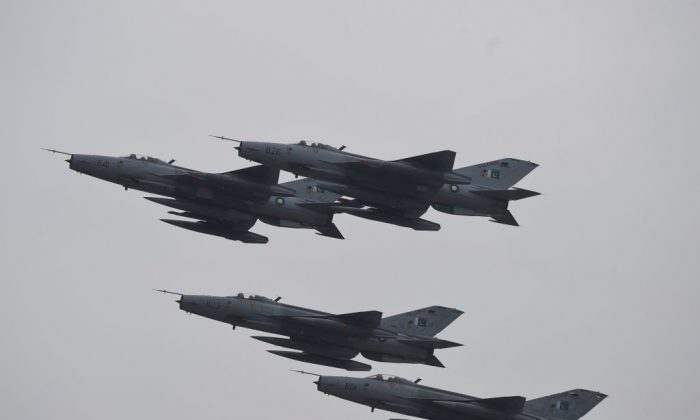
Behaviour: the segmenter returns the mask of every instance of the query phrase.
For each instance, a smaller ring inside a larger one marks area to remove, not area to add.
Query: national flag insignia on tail
[[[496,179],[500,179],[500,171],[498,170],[491,170],[483,169],[481,172],[481,177]]]

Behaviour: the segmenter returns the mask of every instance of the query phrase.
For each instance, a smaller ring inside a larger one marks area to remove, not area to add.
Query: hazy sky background
[[[393,415],[321,395],[308,377],[289,372],[290,367],[337,375],[344,371],[298,363],[265,353],[272,346],[247,338],[253,333],[180,312],[174,298],[149,291],[153,287],[203,294],[257,293],[337,313],[375,309],[391,314],[435,304],[461,308],[466,314],[440,335],[466,346],[438,352],[447,369],[375,362],[373,371],[423,379],[426,384],[485,397],[519,395],[533,398],[581,386],[608,393],[611,397],[585,417],[594,420],[695,418],[700,387],[700,352],[698,146],[700,99],[700,3],[696,1],[195,1],[0,1],[0,137],[2,144],[0,227],[0,404],[4,418],[335,419],[389,419]],[[509,156],[534,161],[541,165],[519,185],[544,194],[511,205],[520,229],[431,211],[425,217],[442,225],[441,232],[419,232],[344,216],[336,218],[346,241],[318,237],[310,231],[277,228],[258,223],[252,230],[270,238],[269,245],[246,245],[179,229],[157,221],[169,210],[141,199],[144,194],[69,171],[63,157],[40,151],[40,147],[106,155],[148,154],[206,171],[226,171],[248,166],[229,145],[206,137],[211,133],[256,140],[293,141],[305,139],[346,146],[352,152],[393,159],[445,149],[456,150],[458,167]]]

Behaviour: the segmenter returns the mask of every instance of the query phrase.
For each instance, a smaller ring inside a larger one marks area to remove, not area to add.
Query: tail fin
[[[438,334],[463,313],[459,310],[437,306],[433,306],[417,310],[384,318],[381,320],[380,327],[392,331],[403,334],[425,336],[432,337]]]
[[[330,203],[336,201],[341,195],[318,187],[317,185],[318,181],[310,178],[304,178],[302,179],[296,180],[280,184],[281,186],[295,190],[298,197],[305,200],[316,203]]]
[[[461,168],[453,170],[458,174],[472,178],[472,184],[487,187],[491,189],[506,189],[516,184],[538,166],[534,163],[511,158],[506,158]]]
[[[527,401],[523,410],[524,413],[544,418],[555,420],[575,420],[582,417],[607,397],[607,395],[592,391],[581,389],[577,389],[549,396]]]

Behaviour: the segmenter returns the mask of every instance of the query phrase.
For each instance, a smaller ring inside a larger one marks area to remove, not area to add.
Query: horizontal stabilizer
[[[445,367],[444,365],[436,356],[432,355],[429,360],[423,363],[430,366],[431,366],[443,368]]]
[[[429,169],[443,172],[448,171],[452,171],[456,154],[454,151],[446,150],[407,158],[398,160],[395,162],[403,162],[423,167]]]
[[[348,324],[360,326],[370,328],[374,328],[378,327],[381,321],[382,316],[382,312],[376,311],[366,311],[364,312],[359,312],[336,315],[333,316],[333,318],[341,321]]]
[[[442,349],[462,346],[462,344],[446,340],[436,339],[398,339],[397,341],[401,343],[416,347],[426,348],[431,349]]]
[[[333,222],[329,224],[324,226],[316,227],[319,235],[339,239],[344,239],[344,237],[337,227]]]
[[[279,169],[278,169],[263,165],[254,166],[228,172],[224,174],[237,176],[249,179],[254,181],[272,185],[273,184],[277,184],[279,179]]]
[[[332,367],[343,369],[350,371],[367,371],[371,370],[371,366],[363,363],[352,360],[348,360],[338,359],[322,356],[299,352],[288,351],[268,350],[269,353],[294,360],[309,363]]]
[[[508,225],[513,226],[519,226],[518,222],[516,220],[510,211],[506,210],[505,214],[501,215],[492,216],[492,217],[491,221],[496,223]]]
[[[498,190],[475,190],[471,191],[473,194],[497,200],[505,201],[518,200],[534,196],[540,195],[540,193],[524,189],[514,188],[516,189]]]

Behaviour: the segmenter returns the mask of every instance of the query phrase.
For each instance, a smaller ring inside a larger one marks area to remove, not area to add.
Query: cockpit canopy
[[[270,299],[264,296],[258,295],[248,295],[247,299],[251,300],[266,301],[272,301],[272,299]],[[238,293],[235,297],[237,298],[246,299],[246,296],[244,293]]]
[[[338,150],[337,148],[324,144],[315,142],[310,144],[308,144],[306,140],[302,140],[297,144],[303,146],[307,146],[315,148],[324,149],[334,150]]]
[[[390,382],[407,383],[412,383],[412,382],[406,379],[397,376],[389,375],[378,374],[367,377],[369,379],[373,379],[377,380]]]
[[[135,154],[131,154],[128,156],[124,156],[123,159],[141,160],[154,163],[167,164],[169,164],[168,163],[160,159],[148,156],[139,155]]]

